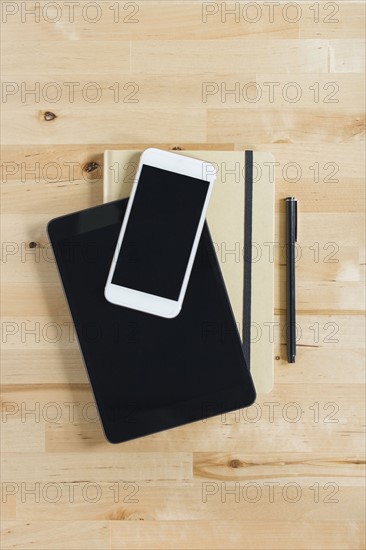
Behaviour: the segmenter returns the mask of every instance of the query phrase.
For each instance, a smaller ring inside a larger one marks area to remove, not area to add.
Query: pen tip
[[[292,355],[288,357],[288,363],[295,363],[295,355]]]

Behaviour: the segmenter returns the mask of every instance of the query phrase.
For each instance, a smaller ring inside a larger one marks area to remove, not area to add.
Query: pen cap
[[[292,197],[288,197],[285,199],[286,203],[286,238],[287,242],[296,242],[298,234],[297,209],[297,202],[296,198]]]

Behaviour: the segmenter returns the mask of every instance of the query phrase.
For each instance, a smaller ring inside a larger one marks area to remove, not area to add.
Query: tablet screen
[[[56,219],[49,223],[49,233],[59,271],[106,437],[109,441],[117,443],[250,405],[255,399],[254,387],[245,362],[240,338],[207,226],[203,231],[182,310],[175,319],[166,319],[111,304],[104,298],[104,289],[127,202],[122,200]]]

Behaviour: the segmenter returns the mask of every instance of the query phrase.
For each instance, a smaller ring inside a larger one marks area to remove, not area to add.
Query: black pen
[[[286,290],[287,340],[287,353],[288,363],[295,363],[296,351],[296,307],[295,284],[295,262],[296,252],[295,248],[297,239],[297,200],[293,197],[288,197],[285,199],[286,203]]]

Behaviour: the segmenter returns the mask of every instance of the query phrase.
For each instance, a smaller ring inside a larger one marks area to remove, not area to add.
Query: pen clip
[[[298,217],[297,206],[297,202],[295,199],[294,204],[294,236],[295,242],[297,242],[298,230]]]

